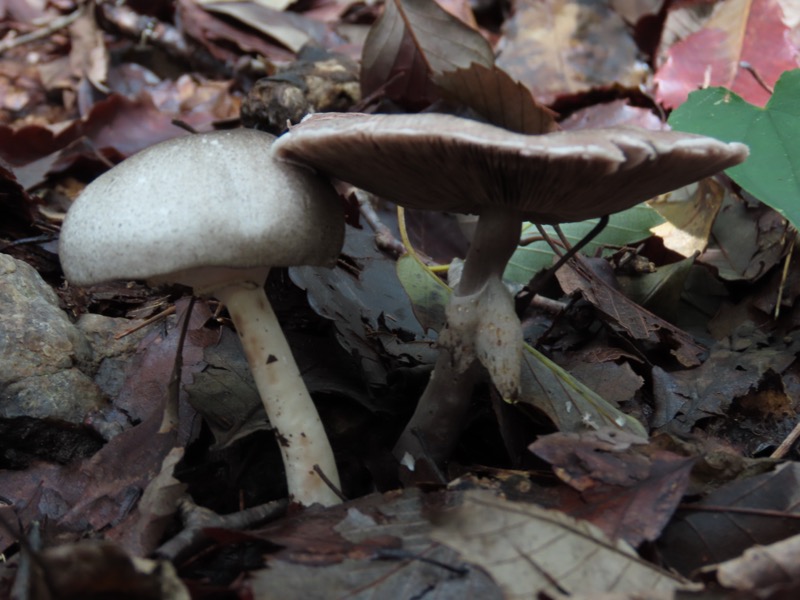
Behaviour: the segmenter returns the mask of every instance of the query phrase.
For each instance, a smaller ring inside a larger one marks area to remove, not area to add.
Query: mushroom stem
[[[454,291],[447,309],[447,323],[439,338],[440,353],[429,382],[412,417],[394,448],[395,457],[403,461],[408,453],[414,460],[427,459],[439,465],[449,457],[462,431],[473,388],[481,373],[479,363],[486,367],[493,381],[505,398],[515,398],[518,392],[522,354],[522,338],[520,322],[514,310],[513,298],[502,282],[502,274],[519,241],[522,221],[519,215],[506,210],[488,209],[481,214],[464,266],[461,278]]]
[[[340,484],[338,472],[330,444],[315,406],[304,383],[287,341],[261,284],[241,281],[213,291],[214,295],[226,305],[242,342],[244,350],[269,420],[273,427],[282,453],[290,498],[306,506],[317,503],[327,506],[341,502],[340,496],[316,473],[315,466],[338,488]]]
[[[520,215],[506,208],[495,208],[482,210],[476,226],[474,236],[466,257],[461,277],[455,291],[457,296],[466,296],[481,291],[492,276],[501,279],[508,262],[519,244],[521,234],[522,220]]]

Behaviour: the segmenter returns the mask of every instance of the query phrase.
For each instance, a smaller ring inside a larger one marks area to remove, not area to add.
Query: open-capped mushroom
[[[328,114],[310,116],[273,144],[273,153],[283,159],[304,164],[407,207],[478,214],[479,219],[461,277],[447,310],[448,324],[439,337],[441,352],[430,383],[394,451],[399,458],[409,452],[415,459],[426,456],[440,462],[448,456],[460,430],[475,372],[476,357],[487,369],[496,385],[505,398],[515,398],[519,385],[522,337],[512,299],[500,280],[507,263],[518,244],[523,220],[544,224],[570,222],[605,216],[740,163],[748,154],[746,146],[685,133],[622,128],[554,132],[541,135],[522,135],[472,120],[441,114],[396,115]]]
[[[331,186],[306,170],[273,160],[270,154],[272,135],[250,130],[233,130],[186,136],[152,146],[117,165],[88,185],[68,212],[61,233],[59,252],[65,275],[72,284],[87,285],[114,279],[144,279],[156,283],[178,283],[192,287],[197,295],[214,295],[226,305],[241,339],[269,420],[276,431],[283,456],[290,496],[302,504],[336,504],[340,498],[320,476],[315,466],[338,488],[339,478],[329,441],[263,288],[270,266],[333,265],[343,244],[344,224],[341,204]]]

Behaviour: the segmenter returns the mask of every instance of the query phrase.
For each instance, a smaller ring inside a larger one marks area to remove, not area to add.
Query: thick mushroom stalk
[[[336,504],[342,501],[331,486],[340,487],[339,477],[332,450],[318,413],[306,387],[287,341],[261,284],[247,281],[235,283],[214,291],[214,295],[226,305],[240,338],[267,416],[274,429],[283,456],[289,496],[304,505],[318,503],[326,506]],[[317,469],[330,481],[330,485],[318,474]]]
[[[513,298],[502,281],[502,275],[509,259],[517,247],[522,225],[522,216],[511,211],[486,208],[481,214],[465,261],[461,278],[446,309],[447,323],[439,338],[440,352],[428,385],[420,400],[414,413],[395,446],[394,455],[406,463],[406,454],[415,459],[424,457],[439,465],[449,457],[461,431],[469,404],[472,389],[481,375],[480,365],[486,368],[493,382],[503,397],[512,401],[519,393],[523,341],[520,322],[515,312]]]
[[[419,409],[395,449],[395,456],[410,452],[414,458],[428,457],[440,463],[458,435],[476,371],[474,356],[485,365],[504,396],[513,397],[519,383],[514,367],[504,373],[520,343],[510,341],[511,351],[499,350],[516,321],[507,296],[500,289],[499,277],[518,238],[520,220],[549,224],[578,221],[609,215],[742,162],[749,152],[745,146],[690,134],[625,128],[592,129],[524,135],[458,117],[433,113],[409,115],[326,114],[310,116],[273,144],[273,154],[287,161],[300,163],[410,208],[479,214],[479,237],[467,257],[464,274],[448,310],[448,330],[440,335],[444,348]],[[499,359],[484,354],[494,345]],[[491,311],[506,323],[488,320]]]

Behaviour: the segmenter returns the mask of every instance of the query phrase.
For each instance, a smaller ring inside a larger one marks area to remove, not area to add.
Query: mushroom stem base
[[[440,353],[430,380],[412,417],[395,446],[393,453],[398,460],[403,460],[408,453],[414,460],[429,459],[439,466],[449,458],[462,431],[474,386],[482,374],[481,363],[487,368],[492,380],[505,398],[513,399],[518,395],[523,342],[519,320],[514,310],[513,299],[501,280],[507,262],[517,247],[521,231],[521,217],[513,212],[496,209],[481,214],[462,274],[447,308],[447,323],[439,338]]]
[[[287,341],[263,289],[263,283],[241,282],[214,291],[214,295],[226,305],[238,332],[266,412],[275,432],[282,453],[290,498],[304,505],[317,503],[327,506],[340,503],[341,499],[319,475],[315,470],[316,465],[336,487],[340,487],[338,472],[327,436],[315,406],[304,383]]]

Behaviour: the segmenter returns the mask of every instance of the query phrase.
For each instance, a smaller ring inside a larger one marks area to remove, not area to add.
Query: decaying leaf
[[[699,182],[669,193],[650,201],[648,205],[659,213],[667,221],[650,229],[652,233],[662,239],[666,247],[686,257],[692,256],[696,252],[703,252],[707,247],[713,224],[722,205],[725,189],[713,179],[707,178]]]
[[[505,501],[488,493],[471,492],[466,494],[462,505],[455,509],[441,513],[434,521],[437,526],[431,537],[458,551],[464,559],[485,569],[501,587],[507,600],[530,599],[540,593],[558,594],[655,592],[686,589],[686,582],[640,559],[625,542],[610,542],[599,529],[585,521],[580,521],[554,510],[543,509],[533,505]]]
[[[616,85],[635,87],[642,81],[646,71],[638,61],[636,46],[623,19],[605,3],[578,3],[561,0],[549,0],[540,2],[520,2],[515,5],[515,14],[505,23],[501,54],[497,64],[531,89],[536,98],[546,104],[552,104],[557,98],[583,92],[595,88],[605,88]]]
[[[561,508],[570,515],[591,521],[613,539],[622,539],[636,547],[644,540],[654,541],[672,516],[687,488],[694,459],[680,456],[649,445],[646,439],[613,429],[604,429],[576,434],[558,433],[540,437],[529,449],[550,463],[559,478],[579,492],[581,500]]]
[[[300,600],[319,596],[322,589],[326,597],[366,600],[378,598],[423,597],[435,590],[438,597],[471,598],[499,600],[503,597],[499,587],[480,569],[470,568],[461,561],[455,551],[430,539],[431,525],[426,517],[428,510],[450,500],[457,501],[458,493],[449,493],[447,498],[422,496],[416,489],[382,495],[374,494],[323,512],[307,513],[264,528],[249,535],[282,547],[266,556],[267,568],[253,572],[248,583],[255,597],[286,600]]]
[[[800,533],[800,520],[797,516],[800,505],[800,469],[796,463],[785,463],[774,471],[728,483],[693,505],[697,510],[687,507],[681,511],[665,530],[659,542],[659,547],[668,564],[682,573],[688,574],[698,568],[734,558],[753,545],[766,545]],[[784,512],[792,515],[791,519],[781,517]]]
[[[411,360],[413,364],[435,361],[431,343],[416,320],[408,297],[396,291],[399,285],[393,260],[375,248],[371,232],[348,227],[343,254],[346,258],[333,269],[306,267],[295,267],[289,270],[292,280],[300,287],[307,290],[312,308],[319,314],[334,320],[339,340],[347,352],[359,360],[368,385],[375,386],[385,385],[387,369],[384,352],[401,361]]]
[[[743,337],[739,341],[745,345],[737,349],[735,339],[718,345],[712,349],[708,358],[700,367],[691,370],[668,373],[658,366],[653,368],[653,388],[656,410],[652,420],[653,426],[677,433],[688,433],[703,421],[714,418],[725,419],[729,414],[731,405],[758,390],[770,373],[780,374],[795,361],[795,355],[800,347],[800,340],[795,336],[787,336],[786,340],[776,341],[771,344]],[[761,409],[766,412],[756,413],[758,419],[769,419],[773,427],[783,418],[794,415],[791,403],[785,403],[788,412],[784,415],[768,413],[768,405],[762,403]],[[740,328],[740,334],[745,333],[745,328]]]
[[[663,343],[683,366],[695,366],[701,364],[701,358],[706,353],[706,349],[685,332],[639,306],[596,276],[580,261],[573,260],[568,268],[560,269],[556,275],[562,287],[568,293],[580,290],[585,299],[592,303],[609,322],[623,330],[635,340]]]
[[[795,535],[784,540],[765,546],[755,546],[747,550],[739,557],[725,562],[712,568],[716,573],[718,582],[726,588],[746,591],[765,590],[772,586],[776,587],[787,586],[797,592],[800,579],[800,535]]]

